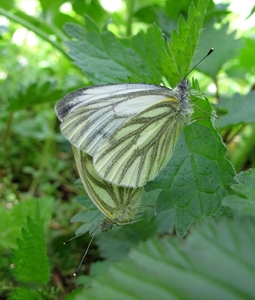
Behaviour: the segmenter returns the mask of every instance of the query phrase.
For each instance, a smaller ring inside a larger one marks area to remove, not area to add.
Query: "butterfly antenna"
[[[200,63],[214,51],[214,48],[211,48],[205,56],[196,64],[195,64],[185,76],[184,79],[197,67]]]
[[[73,240],[83,235],[84,233],[83,232],[82,234],[75,236],[68,240],[62,243],[65,245],[72,241]]]
[[[179,78],[180,81],[181,79],[177,66],[176,61],[171,48],[168,42],[168,40],[165,34],[163,33],[162,35],[164,39],[167,43],[168,48],[173,60],[175,68]]]
[[[78,273],[80,269],[87,254],[91,244],[95,236],[96,235],[93,235],[90,241],[84,254],[77,268],[73,274],[73,276],[77,276],[77,272]]]

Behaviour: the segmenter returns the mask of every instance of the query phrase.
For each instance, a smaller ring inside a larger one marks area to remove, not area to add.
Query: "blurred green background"
[[[54,109],[56,102],[69,92],[81,87],[95,84],[145,81],[157,84],[164,82],[176,84],[179,80],[172,62],[167,62],[162,75],[155,61],[163,58],[155,55],[163,51],[163,42],[157,43],[159,29],[169,37],[179,71],[182,76],[213,46],[216,51],[189,75],[198,80],[201,92],[206,95],[220,117],[215,121],[217,130],[227,148],[226,156],[238,174],[255,166],[255,101],[254,97],[255,67],[254,51],[255,45],[254,7],[250,1],[231,1],[230,5],[221,1],[208,1],[200,37],[191,36],[197,45],[194,57],[184,49],[195,48],[184,41],[186,48],[175,47],[173,30],[179,29],[179,37],[184,36],[184,21],[194,14],[191,1],[135,0],[118,1],[80,0],[65,1],[29,0],[0,0],[0,129],[2,136],[0,147],[0,279],[2,283],[2,293],[0,299],[87,299],[84,295],[79,297],[81,287],[77,289],[78,283],[89,287],[91,275],[103,273],[115,258],[122,261],[132,247],[152,236],[160,237],[160,229],[164,235],[174,234],[174,221],[170,218],[171,212],[165,215],[168,224],[164,224],[164,213],[151,222],[129,225],[134,229],[122,228],[111,235],[103,234],[93,242],[81,273],[90,276],[80,276],[77,280],[72,276],[90,239],[87,234],[63,247],[63,242],[74,236],[79,224],[70,223],[70,219],[83,208],[74,198],[84,193],[78,178],[70,145],[61,135]],[[34,282],[23,278],[27,266],[21,264],[21,269],[13,272],[11,268],[18,264],[18,255],[12,248],[27,253],[31,266],[27,267],[28,277],[38,272],[44,272],[43,277]],[[123,55],[122,73],[117,78],[110,66],[126,51],[127,58]],[[142,57],[141,64],[135,61],[128,61],[130,48]],[[34,253],[30,254],[32,240],[40,246]],[[31,241],[25,246],[18,243],[17,238]],[[143,299],[143,294],[131,297],[114,299]],[[44,268],[36,265],[37,258],[40,254]],[[224,216],[233,217],[232,206]],[[245,192],[254,200],[254,190]],[[40,242],[34,239],[33,230],[35,236],[42,234]],[[85,44],[76,43],[83,35]],[[113,45],[105,44],[112,35]],[[252,203],[245,213],[255,210]],[[94,295],[92,299],[103,299],[101,295]],[[202,1],[193,1],[196,8]],[[146,52],[147,47],[152,47],[151,52]],[[248,218],[253,220],[254,212]],[[29,269],[34,264],[34,272]],[[106,53],[105,58],[100,53]],[[41,220],[37,225],[36,220]]]

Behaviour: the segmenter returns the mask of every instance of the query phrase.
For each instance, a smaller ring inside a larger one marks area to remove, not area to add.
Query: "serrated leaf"
[[[9,294],[8,300],[19,300],[23,299],[36,300],[42,300],[42,298],[40,294],[26,287],[19,287],[15,289]]]
[[[12,97],[8,99],[9,103],[8,111],[12,112],[32,106],[43,103],[48,102],[55,101],[63,96],[65,92],[56,88],[56,83],[46,82],[44,84],[40,85],[38,83],[34,83],[30,85],[27,87],[22,87],[15,97]]]
[[[236,211],[245,215],[251,215],[255,216],[255,169],[250,169],[250,170],[243,172],[239,173],[234,179],[238,182],[230,186],[235,193],[234,195],[229,195],[223,198],[222,204]]]
[[[253,237],[255,233],[254,224],[240,224],[225,220],[219,224],[212,222],[194,230],[187,240],[179,240],[168,237],[162,240],[153,239],[141,244],[130,252],[128,259],[112,266],[107,272],[91,280],[91,288],[84,290],[75,300],[96,299],[121,299],[126,300],[163,299],[229,299],[233,300],[248,299],[253,299],[255,292],[255,255],[255,245]]]
[[[156,211],[160,211],[168,209],[174,209],[175,213],[175,227],[176,231],[179,236],[184,236],[191,225],[191,224],[204,218],[215,214],[220,206],[222,197],[226,195],[225,186],[230,185],[235,174],[234,170],[229,161],[224,158],[226,149],[222,142],[221,138],[207,120],[207,123],[202,123],[196,122],[185,128],[178,141],[172,157],[169,162],[156,178],[154,181],[148,183],[144,188],[148,191],[161,188],[163,191],[159,194],[156,206]]]
[[[88,25],[89,30],[73,24],[66,24],[65,29],[68,34],[76,39],[75,41],[68,41],[67,45],[70,50],[69,54],[75,63],[94,84],[125,82],[145,82],[159,84],[162,80],[162,76],[168,79],[169,83],[173,86],[177,84],[179,80],[179,76],[176,71],[172,56],[169,56],[169,51],[161,51],[167,46],[162,37],[162,32],[155,26],[150,27],[146,33],[140,31],[136,36],[126,39],[119,39],[107,30],[101,33],[97,27]],[[171,47],[173,54],[177,61],[178,71],[182,77],[187,74],[193,56],[195,51],[199,35],[201,31],[204,16],[208,2],[199,0],[196,8],[191,2],[189,10],[189,17],[187,23],[181,17],[179,21],[178,32],[174,32],[171,39]],[[91,25],[92,21],[86,16],[86,22]]]
[[[226,128],[231,127],[234,125],[242,124],[246,124],[255,122],[255,95],[254,91],[251,92],[247,94],[248,95],[243,96],[239,94],[235,94],[232,98],[224,101],[220,104],[220,109],[222,109],[227,112],[227,113],[221,116],[218,121],[217,124],[219,128]]]
[[[49,263],[46,251],[46,246],[43,233],[43,227],[42,221],[38,218],[34,220],[29,217],[28,216],[26,228],[22,228],[22,239],[17,239],[18,249],[13,250],[13,263],[15,267],[12,272],[16,279],[21,282],[41,284],[46,284],[49,280]]]
[[[219,30],[215,28],[213,20],[209,23],[205,24],[207,30],[202,30],[201,35],[198,46],[199,50],[196,54],[194,60],[196,62],[200,59],[203,54],[207,53],[210,48],[214,47],[215,51],[210,59],[207,59],[206,62],[200,64],[196,67],[202,72],[209,75],[211,78],[216,79],[217,75],[222,68],[222,65],[228,61],[232,58],[236,57],[241,46],[241,40],[235,38],[237,32],[229,32],[229,24],[224,24]]]
[[[21,232],[20,228],[27,225],[27,215],[33,215],[35,210],[36,204],[36,200],[38,200],[43,203],[44,203],[41,207],[41,214],[42,218],[48,222],[51,215],[51,213],[54,209],[55,199],[48,196],[47,197],[31,198],[27,197],[26,201],[20,201],[17,205],[13,205],[12,209],[7,208],[6,203],[1,203],[0,208],[0,228],[1,252],[4,249],[13,248],[17,245],[16,241],[17,237],[21,237]],[[19,222],[16,221],[19,220]]]
[[[177,65],[178,74],[175,67],[173,60],[171,56],[165,57],[164,65],[162,66],[163,70],[163,75],[165,75],[173,88],[180,81],[179,77],[183,78],[187,74],[190,69],[191,62],[198,44],[198,39],[202,30],[204,18],[209,1],[208,0],[204,1],[198,1],[196,7],[191,1],[188,12],[188,18],[186,23],[185,19],[181,16],[179,17],[177,30],[172,33],[170,46]]]
[[[98,235],[96,240],[98,244],[100,250],[101,256],[111,261],[118,261],[124,258],[133,246],[138,244],[142,239],[143,241],[152,236],[156,233],[156,228],[155,219],[149,220],[151,221],[143,220],[136,222],[121,226],[121,230],[116,231],[112,230]]]
[[[76,236],[81,235],[89,231],[91,235],[95,235],[101,232],[101,230],[100,226],[103,222],[104,216],[97,208],[89,198],[87,195],[82,195],[78,197],[77,196],[76,201],[85,207],[85,210],[82,211],[73,216],[70,221],[73,222],[80,222],[84,223],[76,230]]]
[[[90,31],[75,24],[66,24],[65,29],[68,34],[77,40],[65,42],[70,50],[69,55],[74,61],[74,62],[94,84],[125,82],[141,82],[160,83],[161,77],[159,72],[157,60],[160,59],[161,53],[163,46],[163,40],[160,31],[155,26],[150,28],[146,33],[140,32],[135,36],[128,39],[119,39],[110,32],[106,31],[100,32],[98,28],[89,26]],[[91,25],[91,20],[86,17],[86,21]],[[148,56],[153,58],[148,61]]]

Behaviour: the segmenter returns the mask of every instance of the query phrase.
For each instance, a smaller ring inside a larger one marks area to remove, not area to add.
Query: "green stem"
[[[44,141],[42,152],[40,156],[40,162],[38,167],[38,171],[37,175],[32,182],[30,187],[29,192],[30,194],[34,195],[34,194],[39,183],[43,175],[44,170],[48,162],[49,154],[52,143],[52,134],[50,134],[48,138]],[[50,133],[53,133],[56,121],[56,117],[54,116],[53,120],[51,122],[50,129]]]
[[[57,28],[57,31],[54,25],[48,26],[47,24],[43,23],[32,17],[24,14],[26,17],[27,18],[31,19],[31,22],[27,21],[23,18],[14,13],[8,11],[2,8],[0,8],[0,13],[9,19],[20,24],[21,25],[32,31],[40,37],[49,43],[52,44],[53,47],[57,49],[66,56],[68,57],[61,44],[61,43],[51,40],[50,37],[51,34],[63,40],[66,39],[67,41],[67,36]],[[49,33],[46,32],[40,29],[40,25],[42,25],[48,29]],[[39,26],[35,26],[32,22],[32,21],[37,24]],[[22,12],[19,12],[19,14],[23,14]]]
[[[6,175],[6,184],[11,190],[15,195],[17,199],[20,199],[20,196],[18,191],[15,186],[12,182],[11,169],[8,158],[8,141],[10,137],[10,134],[13,117],[13,113],[11,113],[8,118],[5,132],[3,138],[3,164],[5,171]]]
[[[5,132],[3,138],[3,164],[5,169],[7,170],[9,166],[8,159],[8,141],[10,134],[11,126],[13,118],[13,113],[11,113],[8,118]]]
[[[127,22],[126,32],[127,36],[130,36],[132,33],[132,21],[134,8],[135,0],[131,0],[127,1],[127,11],[128,15]]]
[[[253,155],[253,151],[255,144],[255,124],[249,124],[245,129],[242,135],[242,137],[241,141],[236,147],[230,158],[230,160],[233,164],[237,172],[238,172],[244,169],[246,163],[250,156],[251,155]]]

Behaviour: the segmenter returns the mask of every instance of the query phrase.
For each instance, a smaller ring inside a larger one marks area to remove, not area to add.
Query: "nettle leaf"
[[[231,188],[235,194],[231,195],[229,195],[223,198],[222,204],[236,211],[245,215],[251,215],[255,216],[255,169],[250,169],[250,170],[243,172],[239,173],[234,179],[238,182],[232,185],[231,184]]]
[[[73,216],[70,221],[73,223],[76,222],[80,222],[84,223],[75,232],[77,236],[81,235],[89,231],[92,236],[101,232],[100,226],[103,222],[104,216],[100,211],[93,203],[87,195],[81,195],[76,198],[76,202],[80,203],[81,205],[85,207],[86,208],[82,211]]]
[[[18,249],[13,250],[13,263],[15,267],[12,272],[16,279],[17,280],[24,283],[45,284],[49,281],[49,263],[46,251],[46,246],[44,237],[43,232],[43,224],[40,218],[32,219],[28,216],[26,228],[22,228],[22,239],[17,238]]]
[[[218,73],[222,69],[222,65],[231,59],[236,57],[241,47],[241,40],[235,38],[237,32],[229,32],[229,24],[227,23],[222,26],[219,30],[215,28],[213,20],[209,23],[205,23],[206,30],[202,30],[198,46],[199,52],[197,51],[193,62],[197,62],[201,57],[201,53],[207,53],[210,48],[215,47],[215,52],[212,58],[207,60],[205,64],[205,62],[198,65],[197,69],[206,74],[212,78],[216,78]]]
[[[127,259],[110,267],[106,272],[92,279],[90,285],[90,289],[83,289],[82,293],[75,300],[88,299],[118,299],[129,300],[148,299],[148,294],[150,299],[253,299],[255,292],[255,262],[254,258],[255,248],[254,238],[255,230],[254,225],[249,223],[241,224],[226,220],[218,224],[211,222],[193,230],[186,240],[168,237],[160,240],[154,238],[142,243],[131,251]]]
[[[21,237],[21,232],[20,228],[25,226],[27,223],[27,215],[33,215],[35,210],[36,205],[36,201],[40,200],[39,201],[44,203],[44,205],[40,207],[40,214],[42,218],[48,222],[52,211],[54,210],[54,206],[55,198],[48,196],[43,197],[39,197],[35,198],[30,197],[26,197],[26,201],[20,201],[10,209],[7,208],[6,203],[2,202],[0,205],[0,232],[1,248],[1,252],[4,249],[13,248],[17,245],[16,241],[17,237]]]
[[[87,29],[75,24],[66,24],[65,31],[76,40],[65,42],[69,50],[69,55],[74,61],[74,62],[94,84],[126,82],[141,82],[159,84],[162,80],[162,76],[166,78],[173,87],[178,83],[180,79],[166,43],[162,37],[162,32],[155,26],[151,26],[146,33],[141,31],[136,35],[130,38],[119,39],[110,32],[105,29],[102,33],[97,26],[92,22],[90,18],[86,17],[86,21]],[[199,0],[196,8],[191,2],[189,9],[189,16],[187,22],[180,16],[178,26],[178,30],[173,32],[171,39],[171,47],[173,55],[176,58],[178,71],[182,77],[187,74],[197,45],[198,38],[200,34],[208,2]]]
[[[26,287],[19,287],[10,292],[12,293],[8,296],[8,300],[17,300],[24,299],[37,300],[41,300],[43,299],[40,294],[35,291],[32,290]]]
[[[241,94],[236,94],[230,99],[223,100],[220,105],[219,108],[223,110],[223,111],[227,111],[227,113],[221,116],[218,121],[217,124],[219,128],[225,128],[230,127],[230,129],[233,125],[246,124],[255,122],[255,95],[254,91],[253,91],[248,94],[244,96],[240,95]]]
[[[103,257],[111,261],[118,261],[126,257],[128,252],[136,245],[141,241],[144,241],[150,237],[156,234],[156,230],[157,230],[155,222],[156,222],[155,218],[149,221],[147,220],[141,220],[138,222],[132,223],[125,225],[121,226],[121,230],[105,232],[97,236],[96,240],[102,257]]]
[[[225,187],[233,182],[233,177],[235,176],[235,172],[230,162],[224,158],[226,150],[221,138],[209,121],[207,115],[207,120],[197,121],[186,127],[181,134],[176,146],[172,157],[166,166],[159,174],[154,181],[148,183],[144,188],[148,191],[156,189],[163,189],[159,195],[156,205],[156,211],[175,209],[175,227],[177,234],[181,237],[185,235],[192,223],[199,221],[206,217],[216,214],[222,214],[221,207],[221,200],[227,193]],[[197,104],[204,100],[198,100]]]
[[[198,43],[198,39],[202,30],[204,19],[209,1],[208,0],[204,1],[197,1],[197,8],[191,1],[188,12],[188,18],[186,23],[185,19],[181,16],[179,17],[177,30],[172,33],[170,46],[177,65],[178,74],[176,70],[172,56],[168,54],[169,55],[165,57],[165,61],[162,67],[163,69],[163,75],[165,75],[172,86],[176,86],[176,84],[180,81],[180,77],[183,78],[188,72]]]
[[[13,112],[19,110],[42,103],[56,101],[56,99],[60,99],[66,93],[56,88],[56,83],[48,82],[46,82],[40,85],[38,82],[32,84],[27,87],[22,87],[15,97],[12,97],[8,99],[9,103],[8,111]]]
[[[66,24],[65,29],[68,34],[76,40],[65,42],[69,50],[69,55],[74,61],[74,62],[94,84],[126,82],[141,82],[160,83],[161,77],[158,67],[157,60],[160,60],[164,42],[160,31],[156,26],[152,26],[146,33],[140,32],[135,36],[128,39],[120,39],[110,32],[104,29],[102,33],[93,22],[86,16],[87,29],[74,24]],[[153,60],[148,60],[149,56]]]

